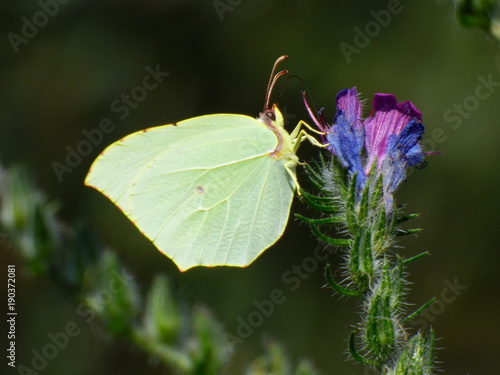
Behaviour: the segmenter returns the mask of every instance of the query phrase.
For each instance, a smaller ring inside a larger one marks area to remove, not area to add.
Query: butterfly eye
[[[266,111],[266,113],[265,113],[267,117],[273,121],[276,121],[276,117],[274,111]]]

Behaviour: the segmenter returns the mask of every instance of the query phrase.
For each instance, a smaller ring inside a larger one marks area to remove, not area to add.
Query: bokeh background
[[[292,123],[307,118],[299,93],[306,87],[318,108],[325,106],[328,118],[334,117],[334,97],[340,89],[356,86],[369,105],[374,92],[394,93],[400,100],[410,100],[423,112],[427,151],[442,151],[442,155],[429,156],[427,168],[413,171],[397,196],[408,212],[422,213],[416,224],[425,230],[416,237],[402,239],[400,253],[410,256],[429,249],[432,255],[409,267],[411,286],[409,302],[419,305],[447,289],[446,280],[468,287],[430,316],[438,338],[440,368],[447,374],[491,374],[499,372],[499,248],[498,243],[500,136],[500,65],[497,45],[481,31],[465,29],[456,23],[451,1],[401,1],[392,17],[362,45],[354,43],[357,32],[373,24],[374,13],[388,8],[391,1],[286,1],[104,0],[67,0],[38,32],[14,48],[7,34],[21,35],[25,16],[29,21],[41,8],[38,2],[19,0],[0,4],[1,51],[0,58],[0,158],[5,165],[22,161],[31,167],[42,190],[61,205],[60,215],[65,221],[86,220],[96,229],[102,242],[115,249],[146,289],[155,273],[167,274],[186,303],[207,305],[230,333],[235,334],[239,317],[245,319],[255,308],[252,302],[267,299],[274,288],[284,290],[287,300],[242,344],[237,346],[231,365],[231,374],[240,374],[244,365],[263,352],[263,343],[271,337],[283,343],[292,358],[310,358],[323,374],[363,374],[363,368],[346,360],[346,336],[358,319],[356,301],[338,299],[324,288],[320,268],[301,283],[295,292],[282,280],[283,274],[311,254],[317,244],[306,226],[292,219],[283,238],[247,269],[194,269],[181,274],[170,260],[160,254],[108,200],[82,183],[91,162],[107,145],[131,132],[204,114],[229,112],[256,116],[262,108],[266,83],[274,60],[284,53],[291,57],[283,66],[302,79],[288,81],[279,101]],[[121,341],[106,341],[78,315],[73,301],[44,279],[22,277],[22,264],[18,264],[18,314],[17,363],[29,365],[33,349],[41,349],[48,341],[48,332],[60,332],[68,321],[75,321],[83,331],[44,369],[43,374],[166,373],[138,350]],[[57,177],[52,163],[65,163],[68,146],[75,149],[86,131],[97,128],[102,118],[110,118],[116,126],[72,171]],[[169,75],[121,120],[111,104],[141,83],[147,68],[158,66]],[[302,159],[310,161],[318,152],[306,144],[299,153]],[[2,252],[2,265],[19,261],[13,252]],[[346,58],[342,42],[359,49]],[[298,200],[292,210],[312,214]],[[478,90],[484,80],[494,82]],[[465,108],[457,115],[455,104]],[[302,170],[298,177],[306,184]]]

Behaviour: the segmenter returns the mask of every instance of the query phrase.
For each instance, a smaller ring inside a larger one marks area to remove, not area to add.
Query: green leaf
[[[102,320],[109,331],[114,334],[127,335],[130,331],[134,321],[138,318],[140,307],[140,299],[134,279],[130,274],[119,262],[115,254],[109,251],[105,251],[95,269],[92,270],[86,278],[89,282],[87,295],[85,299],[87,305],[97,313]]]
[[[316,161],[312,161],[315,165],[316,169],[315,170],[309,163],[304,163],[304,168],[309,179],[318,190],[323,191],[324,189],[324,181],[322,175],[317,172],[316,170],[317,169],[320,170],[320,167]]]
[[[406,236],[414,234],[416,234],[422,231],[423,230],[419,228],[415,228],[415,229],[404,230],[400,229],[396,229],[395,234],[397,236]]]
[[[339,208],[333,199],[328,197],[319,197],[315,195],[310,194],[304,191],[300,191],[302,192],[302,197],[308,205],[315,209],[319,211],[326,212],[338,212]]]
[[[21,252],[26,262],[27,269],[34,274],[42,274],[49,271],[51,257],[62,244],[62,237],[58,230],[58,223],[55,217],[58,209],[58,204],[48,202],[44,195],[36,189],[33,179],[24,167],[15,167],[5,170],[0,166],[0,224],[3,232],[7,234],[9,239]]]
[[[339,215],[336,215],[328,217],[317,219],[308,218],[296,213],[295,216],[296,217],[301,220],[309,224],[320,225],[330,225],[341,224],[345,223],[345,222],[344,218]]]
[[[396,218],[395,223],[397,224],[401,224],[410,220],[415,219],[413,218],[417,218],[421,215],[417,214],[410,214],[400,217]]]
[[[143,319],[143,324],[146,335],[151,339],[166,344],[173,344],[177,339],[181,329],[181,313],[178,305],[172,294],[172,290],[166,277],[162,276],[156,276],[154,280],[146,302],[146,307]]]
[[[428,308],[435,302],[436,302],[436,298],[434,297],[428,301],[421,306],[411,314],[404,318],[402,322],[405,323],[409,321],[411,321],[419,315]]]
[[[360,291],[344,287],[334,281],[330,271],[330,263],[325,266],[324,272],[324,276],[328,285],[333,289],[339,293],[345,296],[352,297],[360,297],[363,295]]]
[[[350,242],[348,239],[339,239],[330,237],[324,234],[319,230],[318,226],[314,224],[310,226],[313,233],[317,238],[326,243],[332,245],[342,247],[349,246]]]
[[[229,349],[222,340],[223,334],[222,327],[215,320],[210,312],[204,308],[196,308],[193,313],[194,333],[196,340],[193,356],[194,369],[190,373],[194,375],[220,375],[222,372],[222,367],[229,353]]]
[[[423,252],[413,257],[411,257],[407,259],[403,259],[402,261],[404,265],[406,265],[410,263],[414,262],[420,259],[425,256],[430,255],[430,252],[426,251]]]
[[[374,362],[364,357],[357,352],[355,343],[355,339],[356,331],[354,330],[350,333],[348,341],[348,349],[350,354],[353,358],[355,360],[359,363],[368,366],[373,366]]]

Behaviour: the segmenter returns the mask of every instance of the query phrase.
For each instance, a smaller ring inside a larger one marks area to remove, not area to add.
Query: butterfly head
[[[284,125],[284,119],[282,114],[276,104],[273,104],[272,108],[267,108],[262,112],[259,115],[258,119],[263,123],[269,128],[276,127],[276,126],[283,127]]]

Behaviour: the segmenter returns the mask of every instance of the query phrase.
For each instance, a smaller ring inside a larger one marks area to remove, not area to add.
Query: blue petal
[[[411,148],[406,154],[406,158],[409,166],[414,166],[420,164],[424,161],[424,155],[422,150],[419,144],[417,144]]]
[[[423,161],[423,154],[418,143],[421,139],[424,132],[424,128],[422,123],[421,123],[414,120],[410,121],[399,135],[390,135],[387,148],[387,153],[390,158],[400,158],[404,160],[408,163],[408,166],[412,166]],[[419,150],[421,155],[422,156],[417,156]]]
[[[330,143],[332,149],[335,150],[343,166],[348,169],[349,173],[352,175],[357,174],[357,181],[358,187],[362,188],[364,185],[366,180],[361,161],[361,152],[364,142],[364,132],[362,126],[352,126],[349,120],[345,117],[344,112],[340,110],[337,113],[335,119],[336,125],[332,126],[329,132],[326,136],[327,142]]]
[[[409,166],[413,166],[423,162],[424,155],[418,142],[421,140],[424,130],[423,124],[412,119],[399,135],[391,135],[388,141],[387,154],[382,167],[382,171],[384,179],[384,191],[389,195],[392,201],[392,195],[396,190],[406,176],[406,171]]]

